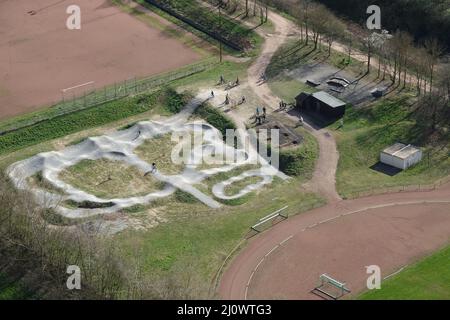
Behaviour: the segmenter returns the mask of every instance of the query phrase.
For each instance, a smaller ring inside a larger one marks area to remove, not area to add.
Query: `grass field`
[[[174,164],[171,158],[171,153],[173,148],[177,143],[171,140],[172,134],[165,134],[146,141],[135,150],[135,152],[140,158],[149,163],[157,163],[158,170],[163,174],[168,175],[172,175],[181,173],[185,165],[179,164]]]
[[[358,110],[349,109],[345,118],[343,128],[337,129],[337,124],[331,125],[330,129],[335,135],[340,155],[336,179],[338,191],[343,197],[348,197],[356,192],[373,190],[396,186],[425,184],[430,184],[439,179],[446,176],[450,173],[450,160],[449,155],[450,149],[448,137],[444,136],[437,141],[431,144],[426,130],[416,116],[414,110],[414,99],[408,95],[400,95],[382,101],[371,107]],[[380,151],[396,142],[410,143],[422,148],[424,155],[422,162],[393,176],[371,169],[378,161]]]
[[[449,246],[407,268],[398,274],[387,280],[382,282],[381,289],[366,292],[359,296],[359,299],[370,300],[443,300],[450,299],[450,270],[449,266],[450,256],[450,246]]]
[[[137,168],[129,166],[122,162],[118,161],[113,161],[104,159],[98,160],[83,160],[61,172],[60,176],[61,180],[77,188],[95,196],[108,199],[121,198],[125,198],[135,196],[142,196],[162,189],[164,184],[155,179],[150,175],[144,177],[144,172],[140,172]]]
[[[253,184],[259,183],[262,179],[261,177],[253,176],[247,178],[246,179],[240,180],[231,184],[224,189],[225,194],[228,196],[233,196],[246,187]]]
[[[232,249],[249,232],[249,227],[262,217],[286,205],[290,206],[288,213],[293,215],[325,203],[321,198],[313,194],[306,194],[299,191],[299,179],[290,182],[282,183],[273,188],[266,188],[258,194],[258,197],[238,206],[226,206],[213,212],[205,206],[197,202],[189,203],[167,199],[161,203],[168,221],[149,232],[138,232],[130,230],[117,235],[124,251],[130,253],[126,256],[131,263],[140,266],[143,273],[147,279],[165,279],[169,283],[173,282],[181,286],[173,294],[179,298],[187,298],[191,297],[204,298],[211,297],[210,289],[214,276],[224,259]]]

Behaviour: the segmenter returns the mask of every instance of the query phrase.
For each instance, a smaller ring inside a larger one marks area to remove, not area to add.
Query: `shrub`
[[[195,114],[199,116],[216,128],[225,136],[227,129],[237,129],[237,128],[233,121],[228,117],[216,109],[206,104],[203,104],[196,109]]]

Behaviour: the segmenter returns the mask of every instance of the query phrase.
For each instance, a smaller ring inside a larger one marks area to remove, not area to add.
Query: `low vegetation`
[[[200,117],[206,121],[217,129],[225,136],[227,129],[237,129],[236,125],[234,124],[232,120],[223,113],[208,104],[204,103],[196,109],[194,115]]]
[[[338,52],[333,50],[330,53],[319,45],[316,49],[313,43],[306,44],[305,41],[295,40],[291,40],[279,48],[274,55],[267,69],[266,73],[269,80],[275,80],[279,77],[285,76],[284,72],[294,70],[301,65],[311,64],[326,63],[336,68],[346,70],[357,76],[363,75],[366,70],[365,64],[353,58],[349,58],[347,54]]]
[[[86,192],[101,198],[111,199],[118,198],[125,198],[133,196],[142,196],[162,189],[164,185],[150,175],[144,176],[144,172],[139,171],[137,168],[129,166],[123,162],[103,159],[97,160],[83,160],[61,172],[60,177],[63,181]]]
[[[340,155],[336,179],[338,191],[344,197],[352,196],[356,192],[366,191],[394,186],[431,184],[438,179],[447,176],[450,172],[450,150],[448,130],[443,126],[438,129],[432,129],[430,123],[424,114],[419,102],[408,94],[383,100],[370,108],[356,109],[349,109],[344,120],[344,126],[338,129],[338,124],[333,124],[330,128],[334,133],[337,139],[338,148]],[[423,160],[417,165],[392,176],[374,169],[374,165],[378,163],[380,151],[396,142],[401,142],[415,145],[421,148],[424,153]]]
[[[316,163],[319,153],[319,148],[316,140],[301,127],[295,130],[303,137],[303,141],[301,145],[296,147],[290,147],[286,149],[282,149],[280,153],[280,170],[290,176],[298,177],[304,181],[311,179],[313,174]]]
[[[172,152],[173,148],[177,145],[177,141],[172,141],[172,134],[169,133],[155,137],[146,141],[137,148],[135,149],[135,153],[143,160],[149,163],[156,163],[158,170],[162,173],[168,175],[180,174],[183,170],[185,165],[183,164],[177,164],[172,161]]]
[[[128,97],[105,103],[95,107],[61,116],[32,125],[0,136],[0,155],[42,142],[61,137],[79,131],[102,125],[148,111],[159,105],[165,106],[168,112],[181,109],[184,104],[184,100],[177,93],[167,101],[163,98],[168,96],[163,89],[157,92]]]
[[[230,196],[236,195],[238,193],[246,187],[252,185],[256,184],[262,181],[262,178],[257,176],[251,176],[244,179],[235,182],[229,185],[224,189],[225,195]]]
[[[417,263],[408,267],[398,274],[389,279],[382,282],[380,290],[372,290],[362,294],[358,299],[371,300],[450,300],[450,270],[448,262],[450,261],[450,247],[446,247]]]
[[[262,217],[281,208],[280,202],[289,206],[286,214],[293,215],[324,204],[324,200],[314,194],[306,194],[298,191],[299,181],[296,179],[289,182],[278,183],[267,187],[258,192],[257,202],[254,198],[240,204],[226,205],[213,211],[199,201],[191,202],[182,195],[176,195],[179,200],[181,196],[185,201],[174,201],[175,198],[168,198],[159,203],[168,221],[156,227],[149,232],[126,231],[116,236],[124,252],[136,252],[135,256],[140,258],[136,261],[132,256],[126,256],[127,261],[139,267],[145,278],[153,280],[164,294],[166,298],[190,299],[209,298],[214,298],[213,281],[217,271],[223,260],[229,253],[247,234],[251,225],[255,223]]]
[[[240,49],[244,50],[249,48],[256,43],[257,35],[252,30],[247,28],[223,14],[219,16],[218,9],[204,6],[195,0],[138,0],[142,3],[149,3],[169,12],[179,16],[189,24],[209,34],[218,40],[222,40],[227,43],[235,49]]]

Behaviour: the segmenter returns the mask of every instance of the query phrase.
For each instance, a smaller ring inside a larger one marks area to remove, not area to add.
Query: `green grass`
[[[178,192],[172,197],[161,201],[158,205],[164,213],[167,222],[156,227],[149,232],[140,232],[129,230],[118,235],[119,240],[122,244],[124,253],[133,251],[139,258],[139,263],[146,278],[171,279],[181,274],[190,279],[189,285],[190,293],[189,297],[202,298],[211,298],[210,290],[211,282],[223,260],[236,245],[249,231],[249,227],[254,224],[262,217],[288,204],[287,215],[294,215],[324,204],[324,200],[316,194],[302,192],[300,187],[312,174],[314,166],[309,163],[303,167],[303,173],[287,182],[277,178],[273,183],[240,199],[228,201],[219,201],[225,205],[218,209],[211,209],[182,192]],[[207,195],[212,195],[211,188],[214,184],[228,179],[257,166],[244,166],[235,169],[231,172],[219,173],[208,178],[196,187]],[[307,150],[311,154],[306,162],[317,156],[317,142],[302,128],[297,128],[305,137],[305,142],[298,150]],[[132,254],[125,254],[125,259],[131,263],[136,263]],[[233,192],[246,185],[250,180],[244,180],[244,184],[236,188],[232,186]]]
[[[137,168],[129,166],[122,162],[118,161],[113,161],[105,159],[97,160],[84,160],[68,168],[60,173],[60,178],[67,183],[75,187],[85,191],[98,197],[110,199],[145,195],[162,189],[164,184],[155,179],[150,175],[144,176],[144,172],[140,172]]]
[[[222,112],[213,107],[209,105],[204,103],[195,110],[194,115],[202,118],[221,132],[225,136],[227,129],[237,129],[236,125],[235,125],[231,119]]]
[[[146,232],[130,229],[116,236],[122,244],[123,258],[138,266],[147,278],[154,279],[156,283],[162,279],[169,279],[175,274],[180,276],[191,275],[193,280],[186,288],[192,288],[196,297],[209,297],[209,289],[211,281],[224,258],[235,245],[246,235],[248,228],[262,217],[286,205],[290,206],[288,213],[293,215],[324,204],[324,199],[314,194],[305,194],[301,192],[300,186],[304,181],[302,176],[287,182],[273,183],[255,194],[245,197],[243,203],[227,203],[222,208],[214,210],[180,192],[166,199],[159,200],[153,204],[162,213],[167,221]],[[136,97],[123,99],[97,107],[93,110],[87,110],[77,117],[77,126],[68,121],[69,128],[59,128],[65,121],[50,123],[58,129],[57,134],[46,134],[39,138],[24,139],[29,135],[22,136],[25,132],[17,137],[27,141],[16,148],[4,150],[4,154],[0,158],[0,167],[4,168],[11,163],[21,159],[27,158],[40,152],[54,150],[82,138],[101,134],[105,131],[124,126],[150,117],[156,109],[161,114],[170,114],[167,108],[163,107],[158,95],[153,97],[151,105],[136,105]],[[212,69],[173,82],[171,86],[188,90],[214,86],[222,73],[226,79],[233,79],[237,76],[244,81],[249,63],[239,63],[225,62]],[[214,109],[203,106],[199,112],[208,121],[222,130],[233,126],[223,114]],[[123,211],[133,216],[147,215],[146,211],[148,207],[139,205]],[[133,254],[137,252],[138,259]],[[39,128],[46,129],[47,125]],[[212,179],[220,179],[220,176]]]
[[[184,168],[184,164],[175,164],[172,160],[171,155],[173,148],[178,144],[171,140],[173,134],[163,134],[165,135],[158,136],[148,140],[135,149],[135,152],[140,158],[149,163],[156,163],[158,170],[162,173],[167,175],[180,174]]]
[[[269,79],[268,84],[271,90],[275,93],[277,97],[281,98],[284,101],[288,103],[294,103],[297,96],[302,92],[309,93],[313,93],[317,91],[316,89],[286,75],[281,75],[273,79]]]
[[[255,176],[251,176],[244,179],[235,182],[225,187],[224,191],[225,195],[230,196],[232,196],[238,193],[243,189],[248,186],[251,185],[261,182],[263,180],[261,177]]]
[[[269,188],[261,192],[256,201],[250,201],[239,206],[225,206],[219,209],[212,210],[200,203],[186,203],[174,202],[169,199],[162,203],[168,222],[160,225],[148,232],[138,232],[130,230],[117,235],[123,246],[123,253],[135,251],[139,258],[142,271],[149,279],[156,275],[160,278],[169,278],[173,276],[182,274],[191,279],[189,286],[192,296],[199,298],[211,297],[209,291],[213,277],[226,256],[231,250],[249,231],[249,227],[262,217],[286,205],[290,206],[288,213],[292,215],[323,204],[324,200],[313,194],[304,194],[299,191],[298,180],[294,180],[289,183],[281,183],[275,188]],[[130,253],[127,257],[132,264],[134,259]]]
[[[450,299],[450,269],[449,265],[450,257],[450,246],[449,246],[407,268],[398,274],[387,280],[382,282],[381,289],[368,291],[359,296],[359,299],[370,300],[437,300],[439,299],[446,300]]]
[[[302,128],[298,128],[295,130],[305,138],[299,147],[292,148],[285,150],[281,150],[280,155],[280,170],[290,176],[294,176],[298,177],[304,181],[311,179],[319,153],[319,148],[316,140]]]
[[[224,15],[220,19],[218,12],[212,11],[208,8],[202,6],[195,0],[166,0],[164,1],[154,0],[155,2],[165,6],[176,12],[184,17],[189,19],[209,31],[217,33],[226,40],[244,49],[250,48],[253,45],[255,45],[255,39],[258,37],[255,32],[230,19]],[[144,3],[145,1],[140,0],[139,3]]]
[[[0,300],[17,300],[28,299],[32,297],[32,294],[29,292],[21,285],[19,280],[13,280],[5,276],[4,274],[0,273]]]
[[[337,124],[330,125],[330,129],[335,135],[340,155],[336,179],[338,192],[344,197],[352,197],[355,193],[398,186],[431,184],[440,178],[447,176],[450,172],[450,165],[448,137],[442,137],[434,144],[429,143],[429,133],[417,117],[414,111],[414,99],[407,95],[401,95],[383,100],[371,107],[358,110],[349,107],[344,120],[344,127],[337,130]],[[394,176],[390,176],[371,169],[370,167],[378,162],[380,151],[396,142],[411,143],[421,148],[424,152],[423,160],[417,165],[401,172]]]
[[[138,99],[142,99],[142,97],[136,97],[126,98],[106,103],[99,106],[63,116],[58,117],[0,136],[0,154],[7,153],[48,140],[58,138],[80,130],[100,125],[147,111],[155,105],[156,100],[158,93],[145,95],[145,99],[138,103]]]

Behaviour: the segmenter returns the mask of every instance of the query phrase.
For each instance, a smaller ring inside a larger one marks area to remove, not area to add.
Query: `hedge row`
[[[88,109],[54,118],[4,135],[0,136],[0,154],[8,153],[49,140],[65,136],[79,131],[109,123],[148,111],[155,107],[159,102],[172,112],[178,112],[184,105],[184,99],[177,94],[173,97],[166,93],[168,89],[148,94],[143,94],[138,96],[128,97],[105,103],[101,105]]]
[[[233,121],[224,114],[216,109],[212,107],[207,104],[203,104],[196,109],[195,114],[203,119],[216,128],[225,136],[227,129],[237,129],[237,128]]]

